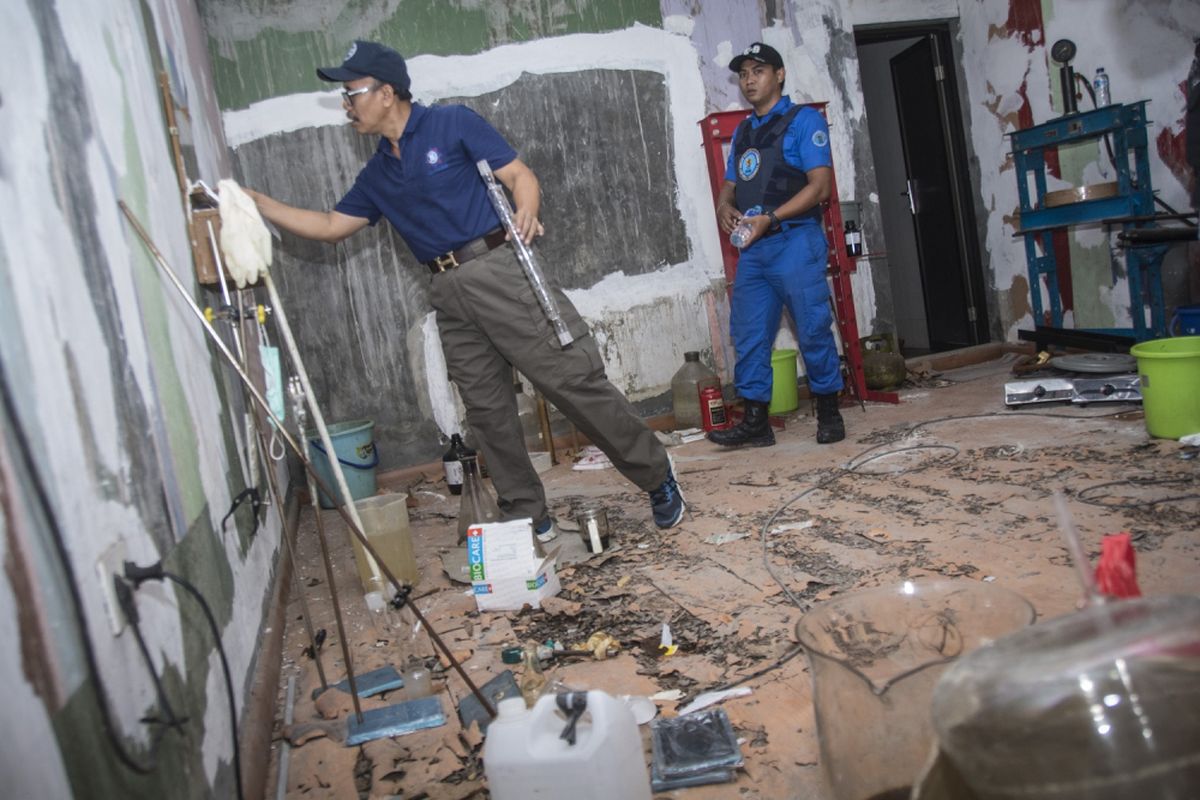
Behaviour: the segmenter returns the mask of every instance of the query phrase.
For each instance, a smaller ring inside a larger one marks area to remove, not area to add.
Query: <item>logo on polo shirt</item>
[[[816,130],[811,137],[811,141],[814,146],[821,148],[827,146],[828,142],[827,134],[821,130]]]
[[[425,161],[430,173],[438,172],[447,167],[448,165],[443,155],[438,147],[431,147],[425,154]]]
[[[750,180],[756,175],[761,163],[761,156],[757,149],[751,148],[744,153],[739,159],[737,168],[739,177],[743,180]]]

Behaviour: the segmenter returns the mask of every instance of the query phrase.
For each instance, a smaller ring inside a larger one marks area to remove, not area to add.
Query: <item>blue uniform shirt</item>
[[[424,262],[458,248],[501,225],[475,163],[486,158],[494,171],[515,160],[517,153],[487,121],[463,105],[427,107],[413,102],[411,114],[399,141],[401,156],[395,156],[387,138],[381,138],[377,150],[358,175],[353,186],[335,207],[338,212],[351,216],[367,218],[373,226],[385,216],[409,246],[417,260]]]
[[[783,145],[784,160],[790,165],[806,171],[819,167],[832,167],[832,162],[827,125],[819,110],[805,106],[796,115],[784,136]],[[794,103],[785,95],[763,117],[750,114],[750,126],[755,128],[792,107]],[[730,148],[724,180],[735,182],[737,178],[735,159],[735,148]]]

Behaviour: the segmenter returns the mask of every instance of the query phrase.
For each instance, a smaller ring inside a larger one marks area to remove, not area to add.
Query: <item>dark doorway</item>
[[[987,319],[981,263],[954,72],[948,58],[951,43],[949,29],[945,24],[909,26],[856,32],[872,146],[874,154],[898,332],[909,352],[946,350],[988,341]]]

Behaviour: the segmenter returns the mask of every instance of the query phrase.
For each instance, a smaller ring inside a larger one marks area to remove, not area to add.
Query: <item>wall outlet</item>
[[[123,575],[124,563],[126,556],[125,542],[119,539],[101,554],[95,564],[95,568],[110,629],[114,636],[119,636],[125,628],[127,621],[118,601],[114,584],[114,578]]]

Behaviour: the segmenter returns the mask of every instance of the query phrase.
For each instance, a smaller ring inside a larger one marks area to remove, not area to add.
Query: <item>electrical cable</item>
[[[70,610],[75,621],[88,675],[95,687],[96,700],[103,729],[121,764],[139,775],[150,775],[157,767],[157,740],[151,748],[148,762],[141,762],[126,750],[122,735],[109,707],[108,691],[97,662],[96,654],[88,632],[87,617],[75,572],[58,518],[41,475],[37,469],[38,460],[33,456],[33,450],[20,423],[7,372],[0,365],[0,397],[2,397],[5,429],[12,431],[23,470],[31,482],[38,508],[44,517],[55,555],[63,571]]]
[[[1104,414],[1058,414],[1043,412],[1016,412],[1008,410],[1002,412],[988,412],[968,415],[946,416],[914,423],[899,439],[872,446],[850,459],[847,467],[840,468],[820,481],[788,499],[771,514],[760,530],[764,567],[791,603],[804,612],[810,607],[799,599],[783,581],[770,564],[767,537],[772,526],[781,513],[794,503],[847,475],[856,474],[877,475],[881,474],[900,475],[917,471],[931,465],[925,464],[890,473],[868,473],[861,470],[866,464],[901,453],[919,450],[949,450],[952,454],[931,463],[939,463],[952,460],[960,454],[960,450],[950,445],[926,444],[901,447],[876,453],[880,448],[887,447],[912,435],[922,427],[949,421],[1008,416],[1019,413],[1023,416],[1036,416],[1065,419],[1103,419],[1125,413],[1121,411]],[[766,667],[709,691],[723,691],[753,680],[782,666],[804,650],[803,645],[797,644]]]
[[[1104,483],[1089,487],[1076,493],[1075,498],[1082,503],[1105,508],[1137,508],[1187,500],[1200,499],[1200,493],[1169,496],[1150,500],[1112,503],[1103,501],[1107,498],[1112,498],[1114,494],[1108,493],[1096,497],[1090,496],[1098,490],[1113,486],[1149,487],[1196,482],[1193,477],[1181,478],[1130,478]]]
[[[239,732],[237,722],[235,691],[227,658],[216,620],[205,597],[194,585],[182,577],[163,569],[161,561],[144,568],[130,562],[125,562],[126,578],[132,581],[136,587],[148,580],[171,580],[192,595],[199,605],[206,619],[214,640],[223,672],[227,693],[232,740],[232,758],[238,800],[244,800],[240,754]]]
[[[160,708],[164,710],[165,720],[159,720],[149,717],[143,717],[142,722],[161,722],[168,728],[180,728],[188,719],[177,717],[168,699],[160,677],[155,670],[151,655],[140,627],[140,618],[133,595],[133,591],[129,583],[118,576],[113,576],[114,585],[119,604],[133,632],[144,662],[152,677]],[[156,733],[156,741],[164,736],[166,728],[161,728]]]

